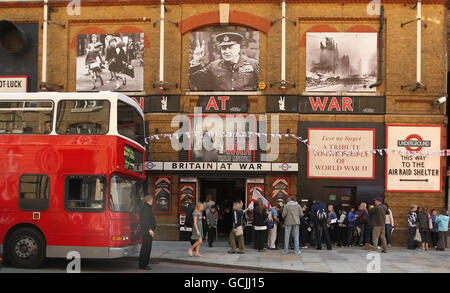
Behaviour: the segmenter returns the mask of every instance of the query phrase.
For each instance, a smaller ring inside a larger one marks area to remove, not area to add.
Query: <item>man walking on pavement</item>
[[[327,226],[327,222],[328,216],[327,209],[325,204],[318,200],[314,200],[311,209],[311,216],[312,224],[315,229],[316,233],[316,248],[321,251],[322,247],[322,234],[324,235],[326,244],[328,250],[332,250],[331,242],[329,236]]]
[[[294,244],[295,254],[300,254],[301,252],[299,246],[299,232],[300,218],[304,215],[301,207],[296,200],[294,196],[289,196],[288,202],[284,208],[282,214],[283,219],[284,217],[285,230],[284,249],[284,253],[287,254],[288,252],[290,235],[292,230],[293,232],[294,240]]]
[[[154,238],[157,223],[154,215],[153,210],[152,203],[153,205],[153,199],[152,195],[148,195],[143,198],[143,203],[140,210],[140,221],[141,231],[143,238],[139,259],[139,269],[150,270],[152,269],[149,264],[150,260],[150,256],[152,248],[152,242]]]
[[[372,234],[373,248],[376,249],[378,245],[379,238],[381,237],[382,245],[382,252],[387,254],[387,244],[385,236],[385,224],[386,214],[389,213],[387,208],[382,202],[381,198],[378,197],[374,199],[375,207],[371,208],[369,211],[372,220],[373,230]]]

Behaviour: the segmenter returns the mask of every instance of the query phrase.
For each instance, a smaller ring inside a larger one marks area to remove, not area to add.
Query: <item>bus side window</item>
[[[105,205],[106,181],[104,176],[100,175],[68,175],[65,180],[65,206],[67,210],[74,211],[88,211],[103,210]]]
[[[32,211],[44,211],[48,209],[49,205],[50,183],[50,178],[46,175],[25,174],[20,177],[19,184],[19,207],[21,210]]]

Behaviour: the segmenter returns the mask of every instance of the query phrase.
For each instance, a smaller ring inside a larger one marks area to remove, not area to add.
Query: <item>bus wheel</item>
[[[7,256],[9,261],[14,267],[23,268],[35,268],[41,265],[45,257],[45,242],[43,237],[40,232],[35,229],[31,228],[23,228],[14,232],[11,236],[8,242],[6,249]]]

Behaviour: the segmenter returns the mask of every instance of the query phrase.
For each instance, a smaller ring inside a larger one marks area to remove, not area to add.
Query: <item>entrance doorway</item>
[[[349,209],[350,207],[355,205],[356,201],[356,187],[340,187],[328,186],[324,188],[326,188],[327,194],[327,199],[325,202],[333,205],[336,212],[342,208]]]
[[[232,206],[233,202],[241,200],[245,203],[245,179],[234,179],[214,178],[200,179],[200,192],[199,196],[200,202],[205,202],[209,195],[219,209],[218,232],[217,230],[219,238],[227,237],[232,227]]]

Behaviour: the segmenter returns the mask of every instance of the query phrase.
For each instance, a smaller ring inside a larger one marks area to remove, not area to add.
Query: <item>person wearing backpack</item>
[[[301,253],[299,246],[299,233],[300,219],[303,215],[303,211],[301,207],[296,200],[294,196],[289,196],[288,201],[283,211],[282,215],[285,220],[285,228],[284,249],[284,253],[287,254],[288,252],[290,236],[292,230],[294,237],[294,251],[296,255]]]
[[[316,235],[316,248],[321,251],[322,247],[322,235],[324,236],[326,244],[328,250],[332,250],[331,242],[329,236],[327,226],[327,221],[328,217],[326,205],[318,200],[314,200],[313,204],[311,208],[311,217],[312,225],[315,229]]]

